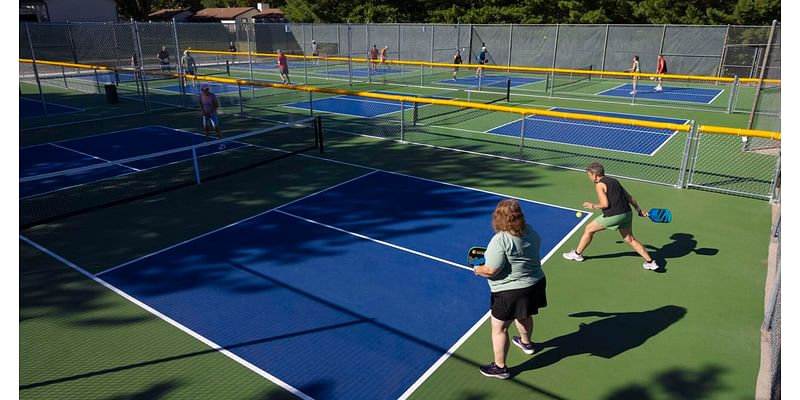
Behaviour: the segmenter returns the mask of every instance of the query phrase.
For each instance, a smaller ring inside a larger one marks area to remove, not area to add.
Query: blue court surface
[[[203,135],[157,126],[149,126],[50,143],[20,148],[20,178],[83,167],[199,144],[205,141]],[[27,182],[20,185],[20,197],[23,198],[112,177],[126,174],[193,158],[191,152],[188,150],[130,162],[124,165],[113,165],[92,170],[86,174],[62,175],[51,178]],[[198,155],[206,155],[221,151],[215,147],[209,146],[197,148]],[[244,145],[240,143],[230,142],[225,145],[228,150]]]
[[[439,81],[438,83],[454,85],[460,85],[474,87],[482,86],[499,87],[505,88],[506,81],[510,79],[512,88],[544,81],[542,78],[528,78],[524,77],[484,75],[481,79],[474,76]]]
[[[401,110],[401,105],[399,101],[376,99],[345,95],[313,100],[313,108],[315,112],[322,112],[359,117],[377,117],[388,114],[398,112]],[[285,107],[308,110],[310,105],[309,101],[297,102],[282,105]],[[404,103],[402,109],[407,110],[413,108],[413,104],[409,103]]]
[[[371,71],[367,67],[362,68],[352,68],[352,76],[359,77],[364,77],[389,74],[393,74],[400,73],[400,69],[380,67],[380,68]],[[345,76],[349,76],[349,72],[346,68],[344,69],[338,69],[326,71],[326,73],[330,75]]]
[[[184,89],[186,94],[199,95],[203,83],[208,85],[212,93],[216,94],[237,93],[239,90],[238,85],[233,84],[209,82],[198,80],[195,85],[192,84],[192,80],[188,79]],[[151,89],[163,90],[177,93],[181,93],[180,85],[172,85],[168,86],[164,86],[152,87]],[[267,89],[266,87],[260,86],[241,85],[242,90],[251,90],[253,89],[258,90]],[[262,80],[258,80],[260,81],[276,83],[283,83],[281,82]]]
[[[74,77],[79,79],[99,82],[101,84],[115,84],[117,79],[121,82],[134,82],[137,80],[134,73],[120,72],[115,75],[113,72],[104,71],[100,71],[95,74],[84,74]],[[144,78],[149,81],[170,79],[164,76],[158,75],[145,74]],[[170,72],[175,72],[174,69]]]
[[[21,97],[20,96],[19,114],[20,118],[31,118],[45,115],[43,106],[41,101],[33,100]],[[79,112],[84,111],[83,109],[47,102],[46,101],[47,115],[53,115],[58,114]]]
[[[655,92],[655,85],[637,84],[637,89],[636,98],[670,101],[674,101],[709,104],[712,103],[724,90],[698,88],[676,87],[663,86],[663,92]],[[598,95],[620,97],[634,97],[630,93],[633,87],[632,84],[626,84],[598,93]]]
[[[675,132],[671,130],[631,126],[591,121],[567,120],[558,118],[539,116],[527,116],[525,124],[525,137],[536,140],[631,153],[647,155],[652,155],[671,138]],[[638,115],[580,110],[563,108],[555,108],[550,111],[586,114],[678,124],[686,124],[686,120]],[[521,121],[515,121],[492,129],[487,132],[507,136],[519,137],[521,128]]]
[[[383,172],[373,172],[251,218],[102,272],[98,277],[175,322],[210,345],[223,348],[261,374],[297,394],[320,399],[358,399],[399,398],[451,351],[489,316],[489,289],[485,279],[477,277],[464,265],[468,247],[487,244],[492,235],[490,214],[503,196],[412,177]],[[528,221],[542,237],[541,255],[544,260],[591,215],[576,218],[574,210],[521,200]]]

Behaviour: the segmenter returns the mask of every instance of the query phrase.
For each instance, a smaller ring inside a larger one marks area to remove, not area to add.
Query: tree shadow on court
[[[109,400],[142,400],[165,399],[170,397],[170,392],[174,391],[179,385],[176,381],[171,381],[169,382],[163,382],[154,384],[147,388],[136,392],[116,395],[106,398]]]
[[[685,233],[676,233],[669,237],[673,241],[660,247],[658,247],[648,244],[644,245],[653,258],[657,261],[660,267],[656,272],[666,272],[669,259],[680,258],[693,254],[704,256],[714,256],[718,254],[719,250],[714,248],[698,248],[698,243],[693,234]],[[585,256],[585,259],[598,259],[624,257],[635,257],[640,258],[639,254],[631,250],[631,251],[598,255]],[[616,243],[625,243],[621,240]]]
[[[727,388],[720,380],[720,376],[726,372],[725,368],[715,365],[706,365],[699,369],[681,368],[673,368],[658,374],[645,384],[633,384],[614,390],[603,398],[607,400],[647,400],[663,398],[686,400],[701,399],[714,397],[719,392]]]
[[[593,317],[602,317],[603,319],[588,323],[581,323],[577,331],[552,339],[537,345],[537,353],[531,359],[520,365],[510,369],[513,376],[529,371],[543,368],[556,363],[568,357],[585,354],[609,359],[642,345],[650,338],[658,334],[685,316],[686,309],[678,306],[668,305],[653,310],[638,312],[610,312],[590,311],[571,314],[570,317],[580,318]]]

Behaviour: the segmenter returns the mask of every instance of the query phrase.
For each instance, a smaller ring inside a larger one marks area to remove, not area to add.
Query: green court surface
[[[506,155],[518,150],[505,139],[482,140],[481,132],[513,120],[515,116],[468,110],[475,115],[435,117],[430,124],[403,132],[418,145],[380,138],[398,139],[398,127],[386,118],[367,121],[347,116],[324,115],[325,153],[293,156],[220,179],[21,230],[20,255],[20,398],[120,398],[294,398],[284,389],[92,279],[90,275],[235,222],[377,169],[391,171],[571,208],[595,199],[594,188],[583,172],[477,154]],[[492,360],[489,324],[485,323],[410,395],[417,399],[484,399],[507,398],[542,399],[725,399],[754,397],[758,369],[771,210],[768,201],[668,186],[684,142],[679,134],[643,166],[640,155],[621,156],[608,151],[583,151],[556,145],[537,145],[525,150],[537,162],[582,170],[589,160],[601,159],[610,174],[634,174],[641,170],[661,185],[623,179],[623,183],[643,207],[668,207],[675,217],[671,224],[655,224],[641,218],[634,221],[636,235],[665,266],[659,273],[643,270],[640,257],[613,232],[598,233],[581,264],[560,257],[578,243],[580,231],[569,238],[545,264],[549,305],[533,320],[537,354],[528,357],[512,345],[508,361],[514,379],[503,381],[482,377],[477,367]],[[87,113],[21,120],[20,144],[24,146],[155,124],[198,132],[202,131],[197,110],[173,108],[145,113],[142,102],[124,97],[120,104],[108,105],[100,95],[78,94],[65,89],[47,88],[51,102],[85,108]],[[237,93],[220,94],[225,134],[245,132],[280,122],[298,120],[309,113],[281,106],[308,99],[308,93],[266,89],[253,92],[240,105]],[[538,108],[564,107],[686,119],[705,124],[741,127],[748,115],[673,107],[542,96],[515,98],[513,88],[511,103]],[[436,93],[439,89],[362,83],[353,85],[314,76],[308,83],[367,90],[389,90],[421,95]],[[179,95],[160,92],[153,97],[153,109],[181,104]],[[718,177],[736,173],[728,159],[706,167],[708,175]],[[46,127],[86,119],[125,114],[140,114],[106,120]],[[768,165],[773,158],[758,159],[763,153],[747,153],[754,163]],[[20,83],[23,94],[31,98],[37,87]],[[255,79],[272,79],[278,75],[267,71]],[[69,266],[73,263],[85,270],[85,275]],[[302,83],[300,68],[292,78]],[[241,107],[249,117],[236,116]],[[528,221],[535,227],[548,221]]]

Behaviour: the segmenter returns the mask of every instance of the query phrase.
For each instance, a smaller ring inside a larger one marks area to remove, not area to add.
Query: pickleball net
[[[473,103],[492,104],[502,102],[508,102],[510,91],[511,80],[505,79],[485,83],[479,90],[477,87],[465,89],[451,89],[432,94],[425,95],[419,97],[434,98],[461,101]],[[422,124],[424,121],[455,114],[460,114],[467,118],[471,116],[466,112],[475,113],[488,113],[488,111],[465,107],[458,107],[433,104],[427,104],[415,102],[413,108],[413,125]]]
[[[230,176],[301,153],[313,151],[322,151],[323,145],[321,121],[317,116],[279,125],[194,145],[77,168],[20,178],[20,228],[23,229],[100,209],[131,202],[186,187]]]

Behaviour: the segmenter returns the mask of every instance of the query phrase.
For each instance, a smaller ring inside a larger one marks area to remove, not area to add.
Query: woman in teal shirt
[[[510,377],[505,361],[509,347],[508,328],[513,320],[521,336],[514,336],[511,342],[528,354],[534,354],[534,347],[531,338],[533,330],[533,322],[532,315],[538,314],[538,309],[547,306],[546,291],[546,281],[539,256],[541,239],[537,232],[527,223],[518,201],[514,199],[503,199],[493,212],[492,227],[495,233],[487,246],[484,265],[474,267],[475,274],[487,278],[491,293],[491,320],[494,363],[480,367],[480,372],[486,376],[506,379]]]

